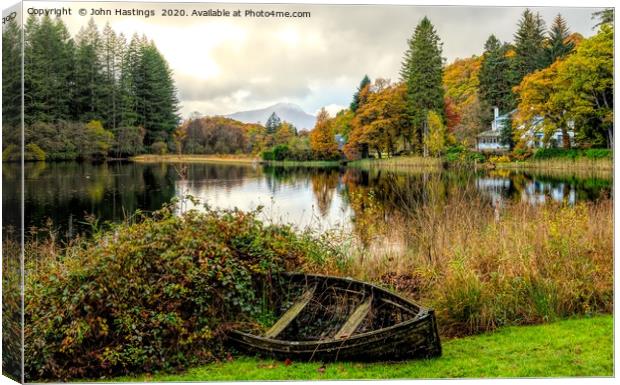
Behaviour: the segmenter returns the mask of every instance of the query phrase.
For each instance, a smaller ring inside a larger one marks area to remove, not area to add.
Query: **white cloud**
[[[333,117],[334,116],[340,111],[347,108],[348,107],[336,104],[329,104],[331,105],[324,106],[324,107],[330,115],[331,116]],[[320,110],[321,109],[317,109],[314,114],[316,116]]]
[[[97,16],[95,20],[101,29],[109,21],[115,30],[130,38],[133,33],[144,34],[154,41],[172,68],[178,90],[184,117],[197,110],[204,114],[224,114],[263,107],[282,100],[296,103],[309,112],[328,105],[331,113],[350,102],[351,97],[363,76],[367,74],[373,79],[380,77],[398,81],[401,60],[409,38],[421,17],[428,16],[434,24],[443,44],[443,55],[448,61],[481,53],[485,41],[492,32],[505,41],[511,40],[524,7],[490,7],[366,6],[287,4],[277,5],[255,4],[177,3],[174,7],[190,13],[192,9],[271,9],[293,11],[311,11],[312,17],[295,19],[261,18],[159,17],[165,3],[123,3],[124,7],[155,9],[157,16],[148,18],[137,16]],[[593,34],[592,8],[533,7],[550,24],[557,13],[562,13],[572,31],[588,36]],[[62,17],[74,35],[89,19],[75,15]],[[118,3],[85,3],[73,2],[72,7],[115,9]],[[50,2],[45,6],[64,5]]]

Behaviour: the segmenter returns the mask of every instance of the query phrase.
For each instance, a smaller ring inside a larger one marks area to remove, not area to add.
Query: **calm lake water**
[[[93,215],[103,221],[118,221],[140,209],[146,211],[156,210],[174,198],[189,194],[215,208],[235,208],[249,211],[263,205],[261,218],[272,222],[289,223],[301,228],[309,227],[320,230],[351,226],[365,210],[375,210],[380,207],[384,216],[399,211],[415,210],[416,205],[423,204],[429,195],[446,199],[459,191],[473,189],[491,205],[513,200],[522,200],[534,205],[540,205],[555,201],[563,201],[571,204],[611,195],[612,183],[611,176],[594,177],[558,176],[501,171],[469,172],[444,171],[399,173],[383,171],[367,171],[351,168],[321,168],[275,167],[255,165],[193,164],[183,166],[164,164],[112,163],[95,165],[66,162],[27,164],[25,172],[25,222],[27,227],[42,227],[51,222],[61,237],[71,237],[90,228],[85,222],[87,216]],[[3,168],[3,220],[5,225],[20,223],[17,196],[9,192],[19,187],[19,165],[4,163]]]

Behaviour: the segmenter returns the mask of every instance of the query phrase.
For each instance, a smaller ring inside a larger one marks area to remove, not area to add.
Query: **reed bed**
[[[381,169],[395,171],[417,169],[438,169],[442,167],[442,159],[434,157],[408,156],[406,157],[396,157],[380,159],[363,159],[349,163],[351,166],[366,169]]]
[[[492,330],[499,326],[542,323],[569,316],[612,312],[613,305],[613,201],[608,198],[593,202],[572,205],[556,203],[536,207],[523,201],[494,205],[481,197],[455,191],[449,200],[432,202],[411,208],[407,214],[390,219],[378,228],[377,241],[367,247],[355,242],[334,242],[348,245],[346,263],[323,263],[318,270],[325,273],[351,276],[383,284],[408,295],[436,309],[442,336],[459,336]]]
[[[613,172],[613,159],[609,158],[593,159],[582,157],[574,159],[561,158],[541,159],[533,159],[525,161],[500,163],[495,164],[496,168],[507,169],[538,170],[568,170],[573,171],[577,170],[602,172],[600,171]]]

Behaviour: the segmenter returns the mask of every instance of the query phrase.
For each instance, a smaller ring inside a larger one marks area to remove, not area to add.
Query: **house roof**
[[[477,137],[481,138],[486,137],[499,137],[501,136],[501,132],[498,130],[488,130],[478,134]]]

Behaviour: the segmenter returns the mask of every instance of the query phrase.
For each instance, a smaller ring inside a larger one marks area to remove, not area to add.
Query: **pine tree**
[[[565,57],[568,53],[572,51],[574,47],[574,43],[568,40],[570,33],[566,22],[562,16],[559,13],[554,20],[554,22],[549,32],[549,36],[548,45],[546,49],[547,56],[547,60],[544,67],[547,67],[558,59]]]
[[[136,72],[139,76],[135,81],[138,117],[137,124],[146,130],[145,144],[149,145],[157,141],[167,142],[172,140],[171,134],[179,123],[178,108],[178,101],[171,71],[167,63],[154,44],[143,39],[141,43],[139,64]]]
[[[86,28],[82,28],[77,36],[75,82],[76,82],[75,97],[75,115],[80,121],[85,122],[96,120],[101,121],[104,117],[104,96],[101,85],[105,82],[100,59],[101,45],[101,37],[93,18],[91,18]]]
[[[423,135],[426,125],[427,112],[432,110],[439,111],[443,120],[444,102],[444,90],[442,84],[442,68],[443,60],[441,56],[442,50],[442,45],[433,25],[425,16],[416,28],[413,36],[408,42],[409,47],[405,54],[400,74],[407,87],[407,106],[408,114],[412,124],[412,131],[408,140],[415,147],[420,147],[423,142]]]
[[[271,135],[276,133],[276,132],[281,124],[281,120],[275,112],[273,112],[268,119],[265,126],[267,130],[267,133]]]
[[[608,24],[613,26],[614,20],[614,9],[612,8],[608,8],[603,10],[595,12],[592,15],[592,19],[598,19],[598,23],[594,26],[594,28],[598,28],[603,25],[608,25]]]
[[[101,55],[103,76],[104,83],[101,85],[103,96],[103,109],[105,121],[105,126],[111,129],[117,128],[120,122],[119,111],[119,93],[120,67],[119,63],[120,57],[118,50],[122,48],[122,43],[119,43],[119,38],[107,22],[102,33]]]
[[[522,15],[522,17],[518,24],[518,29],[514,37],[515,52],[514,65],[514,70],[518,85],[524,76],[537,70],[545,67],[546,62],[545,43],[545,23],[539,14],[526,9]]]
[[[372,82],[368,76],[369,75],[365,75],[355,93],[353,97],[353,99],[350,105],[350,110],[354,112],[356,112],[359,107],[361,102],[360,97],[360,92],[367,86]]]
[[[70,109],[72,98],[72,74],[74,50],[73,43],[65,26],[60,20],[53,21],[49,16],[45,16],[38,21],[33,17],[29,18],[26,25],[25,64],[24,72],[25,100],[25,123],[40,122],[54,122],[60,120],[66,120],[72,117]]]
[[[482,122],[484,126],[489,125],[492,118],[491,112],[493,107],[498,107],[501,114],[509,113],[514,106],[514,96],[511,88],[515,85],[512,69],[511,61],[509,54],[511,48],[508,44],[500,42],[493,34],[485,42],[483,57],[478,77],[479,81],[479,86],[478,91],[484,113],[484,117]]]
[[[4,129],[13,131],[17,131],[21,121],[21,95],[22,87],[21,82],[22,72],[21,59],[22,61],[21,48],[21,30],[15,20],[11,20],[5,26],[2,33],[2,124]],[[9,144],[8,137],[11,135],[6,135],[3,129],[4,142],[3,143],[4,147]],[[10,143],[16,145],[19,143]]]
[[[137,85],[138,71],[140,59],[140,41],[138,36],[134,34],[129,44],[125,48],[121,56],[122,59],[120,64],[121,68],[120,83],[120,126],[130,127],[138,125],[137,99]]]

